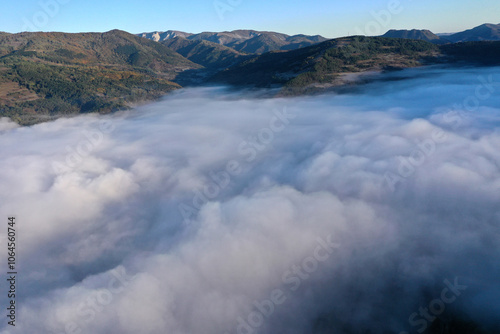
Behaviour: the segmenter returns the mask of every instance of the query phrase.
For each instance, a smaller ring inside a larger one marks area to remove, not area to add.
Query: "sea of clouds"
[[[16,215],[19,272],[16,327],[9,326],[3,314],[0,333],[186,334],[283,333],[421,333],[429,330],[435,319],[460,319],[478,324],[492,333],[500,331],[500,68],[429,69],[400,71],[346,93],[290,98],[265,98],[266,92],[239,92],[220,87],[183,89],[158,102],[108,116],[88,115],[55,121],[21,128],[4,118],[0,123],[0,213],[5,217]],[[2,290],[0,300],[4,315],[8,299]],[[6,268],[6,256],[1,256],[0,268]],[[2,231],[2,250],[8,240]]]

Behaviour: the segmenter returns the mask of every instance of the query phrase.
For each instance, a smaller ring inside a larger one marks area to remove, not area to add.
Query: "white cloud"
[[[450,72],[442,70],[412,70],[416,80],[377,82],[349,94],[281,99],[264,99],[257,94],[227,92],[218,88],[190,89],[172,94],[162,101],[108,117],[88,115],[21,129],[2,119],[1,135],[0,213],[18,216],[20,277],[19,320],[15,330],[24,333],[136,333],[238,333],[239,319],[245,319],[256,310],[254,303],[269,299],[273,290],[282,289],[287,299],[256,329],[255,333],[303,333],[323,322],[332,330],[415,331],[407,321],[411,313],[440,295],[443,280],[457,277],[470,288],[445,312],[468,317],[487,326],[498,326],[498,307],[489,304],[500,296],[498,267],[500,210],[500,134],[497,121],[500,114],[500,70],[494,68]],[[298,278],[300,289],[290,290],[296,280],[286,272],[313,255],[319,238],[330,236],[341,246],[305,278]],[[476,91],[479,76],[493,75],[495,91],[472,115],[453,114],[453,105]],[[293,116],[267,145],[258,136],[284,108]],[[88,141],[92,143],[76,163],[65,164],[67,157]],[[213,177],[226,171],[229,161],[237,162],[241,171],[221,180]],[[194,208],[192,220],[187,225],[178,207],[183,204]],[[252,157],[238,148],[243,143],[254,150]],[[219,187],[216,196],[203,195],[205,186],[209,192]],[[388,184],[387,173],[397,177],[391,188]],[[3,322],[1,333],[15,333]],[[52,168],[55,161],[66,165],[60,170]],[[103,121],[113,128],[104,132]]]

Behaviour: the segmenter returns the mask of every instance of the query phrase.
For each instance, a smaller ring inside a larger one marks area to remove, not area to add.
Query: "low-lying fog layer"
[[[6,225],[9,214],[17,217],[19,271],[16,328],[7,325],[7,293],[1,291],[2,313],[1,333],[171,333],[202,334],[265,333],[378,333],[421,333],[428,329],[435,318],[470,320],[498,334],[500,313],[500,68],[464,69],[449,72],[441,69],[408,70],[349,94],[264,100],[253,93],[239,93],[221,88],[187,89],[129,112],[105,117],[90,115],[20,128],[4,119],[0,124],[0,210]],[[398,80],[401,74],[409,74],[414,79]],[[2,249],[6,249],[7,239],[2,231]],[[5,255],[1,257],[1,268],[7,268]]]

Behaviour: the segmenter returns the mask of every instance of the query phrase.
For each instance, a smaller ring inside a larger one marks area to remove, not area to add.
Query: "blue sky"
[[[377,35],[391,29],[425,28],[437,33],[461,31],[485,23],[500,23],[500,1],[496,0],[471,1],[467,0],[361,0],[354,1],[336,0],[317,0],[313,2],[298,0],[277,1],[263,0],[194,0],[190,1],[146,0],[139,1],[125,0],[23,0],[19,2],[10,1],[2,4],[2,10],[0,14],[0,31],[17,32],[26,30],[75,32],[104,31],[119,29],[134,33],[162,30],[178,30],[196,33],[203,31],[221,31],[239,29],[250,29],[276,31],[291,34],[320,34],[326,37],[336,37],[355,34]]]

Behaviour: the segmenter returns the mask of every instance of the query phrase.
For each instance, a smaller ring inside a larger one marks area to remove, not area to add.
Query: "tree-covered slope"
[[[423,59],[436,56],[439,52],[439,47],[425,41],[387,38],[356,36],[331,40],[308,47],[286,52],[271,52],[243,62],[231,68],[217,74],[210,80],[217,82],[240,85],[249,85],[261,87],[268,87],[276,84],[299,88],[318,83],[324,84],[334,83],[340,73],[382,70],[390,68],[402,68],[418,66]]]
[[[248,55],[238,52],[233,49],[216,43],[203,40],[190,40],[180,37],[176,37],[171,39],[167,39],[161,42],[161,43],[174,50],[183,56],[192,61],[205,67],[212,69],[223,69],[233,65],[249,57]]]
[[[180,72],[201,67],[165,46],[150,40],[121,31],[114,30],[106,33],[85,33],[77,34],[55,33],[40,33],[0,34],[0,116],[9,116],[23,124],[32,124],[51,117],[86,112],[107,112],[125,107],[129,104],[158,97],[180,86],[170,81]]]

